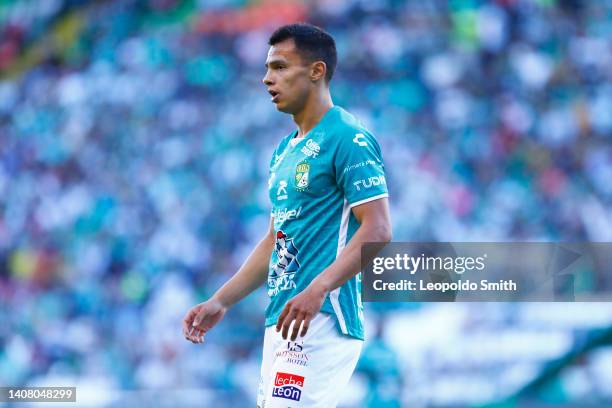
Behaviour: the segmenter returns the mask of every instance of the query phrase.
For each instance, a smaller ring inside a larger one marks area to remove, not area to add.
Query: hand
[[[221,302],[213,298],[205,302],[199,304],[190,309],[183,320],[183,333],[186,339],[195,344],[203,343],[205,334],[223,318],[227,309]]]
[[[311,320],[320,310],[327,294],[327,291],[313,281],[307,288],[289,301],[285,306],[279,317],[276,327],[277,332],[282,329],[282,337],[286,340],[291,323],[295,320],[290,340],[294,342],[297,337],[300,326],[302,324],[301,338],[306,335]]]

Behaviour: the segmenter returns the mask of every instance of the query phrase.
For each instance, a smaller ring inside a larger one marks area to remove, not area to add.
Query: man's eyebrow
[[[281,59],[275,59],[265,63],[265,67],[267,68],[270,66],[275,65],[286,64],[286,61]]]

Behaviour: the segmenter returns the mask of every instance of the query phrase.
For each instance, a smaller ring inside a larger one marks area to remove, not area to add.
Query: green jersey
[[[328,111],[314,128],[303,139],[295,139],[296,130],[282,140],[274,153],[270,164],[269,189],[276,241],[269,265],[268,291],[271,301],[266,310],[266,326],[275,325],[285,305],[290,299],[305,289],[315,277],[323,271],[338,257],[359,226],[351,208],[361,204],[388,196],[380,147],[372,134],[367,131],[356,118],[342,108],[335,106]],[[332,291],[325,300],[321,311],[335,315],[337,328],[344,334],[360,339],[364,339],[363,314],[360,292],[361,277],[360,273],[340,287]]]

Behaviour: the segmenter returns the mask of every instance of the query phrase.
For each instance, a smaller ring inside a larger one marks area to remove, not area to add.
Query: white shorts
[[[361,340],[341,335],[335,325],[335,317],[325,313],[319,313],[313,319],[305,337],[299,337],[293,342],[282,339],[282,332],[276,332],[275,326],[266,327],[265,332],[260,382],[257,403],[258,408],[296,408],[300,407],[315,408],[331,408],[337,405],[342,391],[348,383],[357,363],[363,344]]]

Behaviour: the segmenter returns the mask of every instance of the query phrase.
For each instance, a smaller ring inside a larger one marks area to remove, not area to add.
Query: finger
[[[206,322],[204,321],[205,317],[205,313],[201,312],[194,318],[194,320],[192,326],[194,330],[198,332],[198,336],[200,336],[207,332],[210,328]]]
[[[197,344],[199,344],[204,333],[196,328],[195,327],[189,339],[192,343]]]
[[[204,342],[205,333],[202,331],[198,331],[196,335],[196,344],[200,344]]]
[[[290,303],[286,304],[279,317],[277,322],[276,329],[277,332],[280,331],[280,330],[285,319],[291,308]]]
[[[300,313],[302,314],[298,314],[293,325],[293,327],[290,339],[291,341],[295,341],[297,337],[300,327],[305,317],[305,313]]]
[[[201,339],[204,335],[206,333],[202,330],[197,328],[195,328],[194,332],[193,337],[197,344],[198,343],[199,343]]]
[[[303,337],[305,336],[308,330],[311,318],[307,316],[304,320],[302,326],[302,330],[300,336]]]
[[[291,324],[294,320],[296,316],[296,312],[291,312],[284,320],[282,328],[282,337],[285,341],[286,340],[288,336],[288,332]]]
[[[191,341],[191,336],[193,333],[193,327],[191,327],[189,328],[184,330],[184,337],[189,341]]]
[[[200,325],[204,317],[205,312],[201,311],[198,313],[197,313],[193,319],[192,326],[197,327]]]
[[[193,309],[188,312],[183,320],[183,332],[186,337],[192,325],[192,321],[195,314],[195,312]]]
[[[193,327],[191,327],[187,333],[185,337],[187,340],[193,343],[194,340],[193,335],[194,337],[195,328]]]
[[[189,336],[191,336],[191,330],[183,329],[183,336],[188,340],[189,340]]]
[[[198,329],[197,328],[192,326],[189,332],[188,339],[192,342],[193,342],[197,341],[198,331]]]

